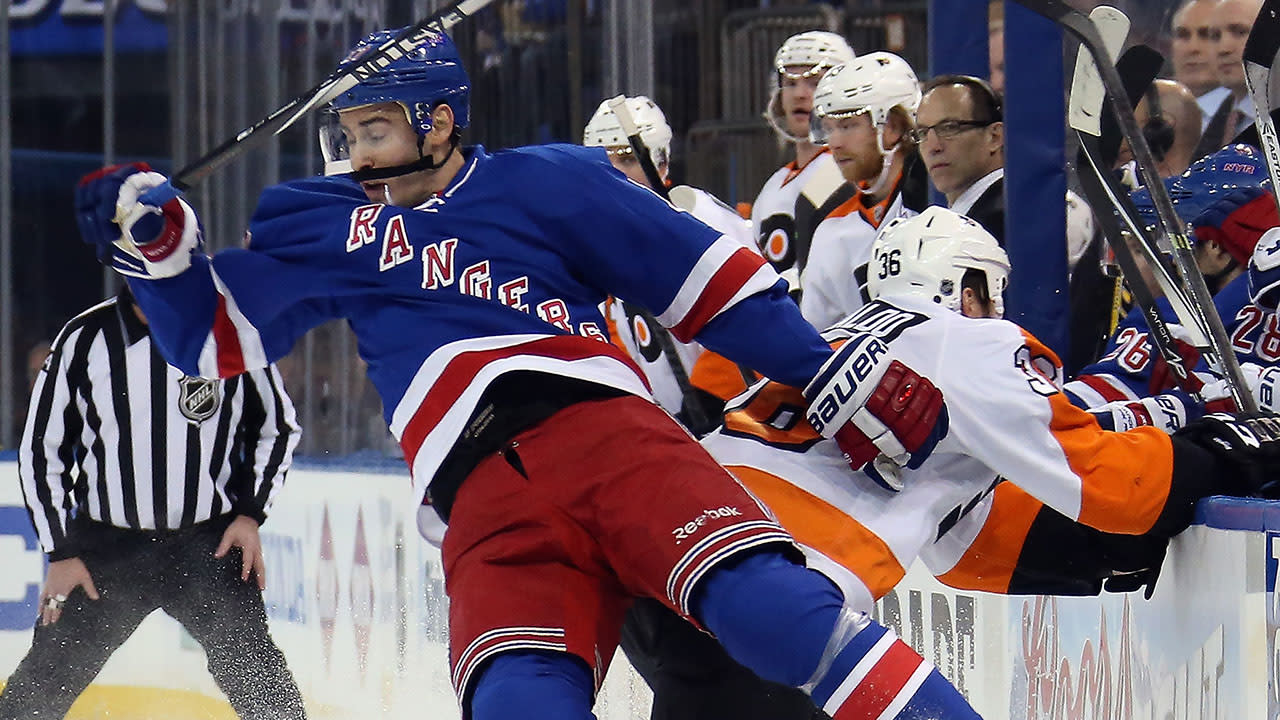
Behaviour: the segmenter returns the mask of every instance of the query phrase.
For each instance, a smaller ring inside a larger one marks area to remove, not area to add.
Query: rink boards
[[[1219,499],[1202,503],[1196,525],[1173,543],[1152,601],[1137,594],[1091,598],[1002,597],[945,589],[915,565],[898,588],[878,604],[878,616],[939,667],[989,720],[1275,718],[1280,708],[1276,698],[1276,570],[1280,547],[1280,508],[1263,502]],[[267,599],[273,634],[284,651],[314,718],[403,717],[458,718],[448,676],[445,630],[447,607],[438,552],[417,537],[407,475],[392,464],[376,467],[306,463],[294,469],[262,534],[268,569]],[[202,651],[171,619],[155,613],[109,662],[96,682],[73,710],[72,718],[101,717],[105,708],[118,718],[234,718],[204,668]],[[0,678],[7,677],[28,647],[43,568],[18,487],[16,466],[10,454],[0,467]],[[620,657],[611,671],[597,713],[602,720],[647,717],[649,691]]]

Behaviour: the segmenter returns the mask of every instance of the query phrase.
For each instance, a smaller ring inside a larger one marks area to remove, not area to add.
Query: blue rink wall
[[[1201,504],[1196,525],[1173,542],[1154,597],[1146,602],[1139,593],[1091,598],[1004,597],[946,589],[915,565],[904,582],[877,605],[877,615],[946,674],[988,720],[1095,718],[1111,720],[1278,718],[1275,643],[1278,628],[1275,588],[1280,542],[1280,504],[1215,498]],[[459,718],[448,677],[446,633],[447,606],[438,551],[418,538],[407,474],[398,465],[303,462],[296,465],[262,533],[269,577],[266,594],[273,635],[284,651],[314,718],[414,717]],[[158,718],[235,718],[204,669],[203,651],[170,619],[155,613],[115,655],[69,717]],[[12,454],[0,458],[0,679],[9,675],[28,647],[44,565],[23,506]],[[603,720],[648,717],[649,690],[619,654],[613,665],[596,713]]]

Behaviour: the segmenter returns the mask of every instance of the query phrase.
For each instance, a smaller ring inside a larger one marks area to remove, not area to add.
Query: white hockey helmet
[[[910,65],[900,57],[891,53],[878,51],[861,56],[848,63],[834,67],[823,76],[814,95],[814,108],[811,118],[811,141],[817,144],[825,144],[827,138],[821,122],[822,118],[841,118],[867,112],[874,127],[885,125],[891,109],[900,105],[913,120],[921,98],[920,84]],[[886,150],[881,142],[882,153]]]
[[[669,161],[673,133],[662,110],[647,96],[626,97],[626,105],[645,145],[649,148],[654,165],[658,167]],[[630,152],[629,140],[623,131],[616,116],[609,106],[609,100],[604,100],[599,106],[583,131],[583,145],[588,147],[627,148],[622,152]]]
[[[1003,293],[1007,285],[1010,265],[1007,255],[993,236],[975,221],[946,208],[931,206],[917,216],[896,218],[880,228],[872,247],[872,259],[868,271],[868,294],[873,299],[883,295],[910,295],[923,296],[953,311],[960,312],[962,278],[967,270],[979,270],[985,274],[987,290],[998,317],[1003,317]]]
[[[774,65],[779,78],[783,77],[802,78],[821,73],[828,68],[851,61],[855,58],[855,54],[844,38],[835,33],[824,31],[807,31],[792,36],[785,41],[776,52]],[[791,68],[803,68],[799,73],[794,72]]]
[[[832,67],[852,61],[856,56],[854,51],[844,38],[835,33],[815,30],[803,32],[789,37],[776,51],[774,61],[773,90],[764,115],[773,128],[782,138],[793,142],[806,138],[793,136],[788,130],[782,108],[780,95],[783,78],[802,79],[820,75]]]

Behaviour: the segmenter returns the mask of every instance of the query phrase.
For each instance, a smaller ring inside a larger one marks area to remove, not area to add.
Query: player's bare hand
[[[49,563],[45,583],[40,596],[40,625],[50,625],[58,621],[69,596],[77,588],[82,588],[87,596],[93,600],[99,600],[99,595],[88,569],[79,558],[70,558]]]
[[[223,534],[221,541],[214,554],[218,558],[224,557],[233,546],[242,550],[242,580],[249,583],[251,575],[255,575],[259,589],[265,589],[265,564],[260,539],[258,522],[254,519],[244,515],[238,515]]]

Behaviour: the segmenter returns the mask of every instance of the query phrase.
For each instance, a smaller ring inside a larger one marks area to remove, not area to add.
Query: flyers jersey
[[[864,305],[867,300],[867,267],[872,255],[871,249],[878,227],[894,218],[915,215],[915,211],[907,208],[899,191],[902,178],[901,173],[894,181],[892,190],[879,203],[867,204],[864,194],[856,194],[831,212],[815,229],[809,262],[802,273],[801,282],[804,292],[800,302],[802,316],[817,328],[826,328]]]
[[[895,585],[918,556],[943,578],[954,568],[971,538],[951,538],[947,532],[959,519],[981,507],[1000,477],[1008,478],[1032,497],[1078,522],[1107,532],[1139,534],[1152,528],[1169,498],[1172,479],[1172,442],[1167,434],[1149,426],[1122,433],[1105,432],[1092,415],[1073,406],[1059,390],[1062,370],[1056,355],[1012,322],[994,319],[970,319],[918,297],[902,296],[875,300],[825,333],[833,345],[858,332],[879,336],[894,357],[932,380],[942,390],[950,416],[950,431],[918,470],[903,470],[903,491],[892,493],[861,472],[851,472],[834,442],[821,439],[804,420],[805,402],[797,389],[770,382],[759,383],[729,404],[723,427],[703,440],[708,450],[773,510],[808,553],[811,565],[829,575],[862,610]]]
[[[833,191],[840,185],[840,173],[828,149],[823,149],[805,165],[800,166],[794,161],[785,165],[768,178],[752,206],[751,221],[756,234],[758,248],[775,270],[787,280],[793,293],[800,288],[799,274],[805,263],[809,248],[800,248],[797,243],[796,220],[796,203],[807,184],[816,180],[824,187],[831,185],[834,177]]]

